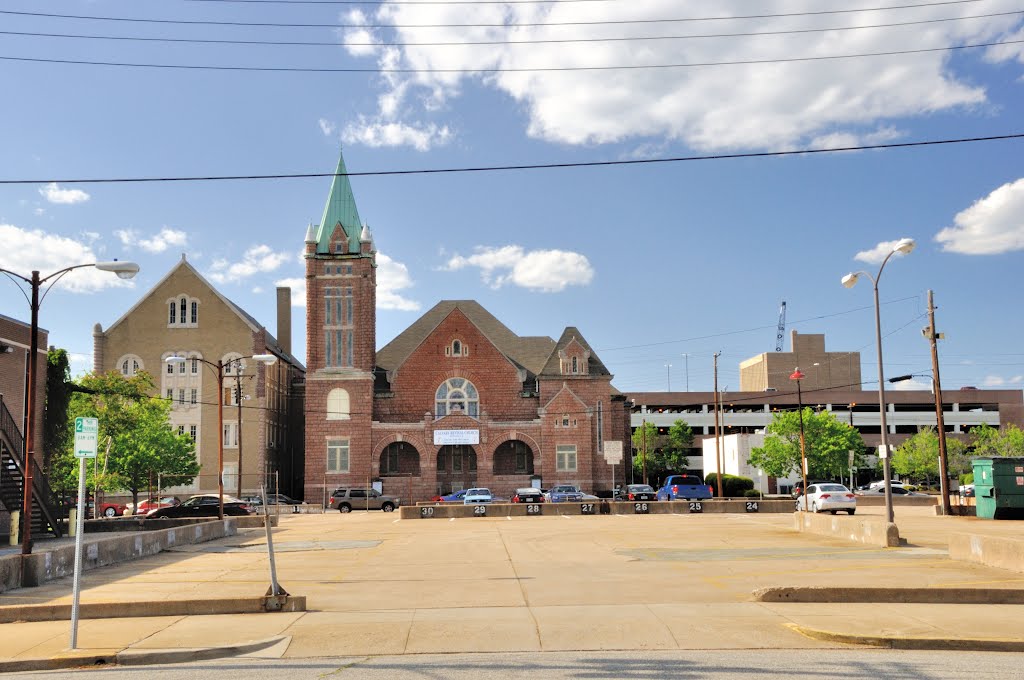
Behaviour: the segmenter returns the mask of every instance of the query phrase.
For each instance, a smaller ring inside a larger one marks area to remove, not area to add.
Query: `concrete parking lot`
[[[966,619],[976,634],[1024,640],[1024,605],[986,605],[986,624],[973,624],[974,608],[955,604],[777,604],[752,601],[751,592],[765,586],[922,587],[1023,588],[1024,574],[948,560],[941,538],[954,530],[1010,531],[1010,524],[930,515],[931,508],[899,508],[897,519],[911,546],[895,549],[874,548],[792,531],[792,515],[744,514],[575,516],[401,520],[395,514],[367,513],[283,516],[275,535],[279,579],[288,592],[307,596],[307,613],[84,620],[81,637],[84,647],[163,649],[284,636],[272,655],[298,657],[346,654],[612,649],[770,648],[834,646],[839,643],[806,638],[794,626],[949,638]],[[85,574],[82,601],[169,600],[261,595],[268,586],[268,565],[263,530],[248,530],[228,539],[188,547]],[[51,622],[0,625],[0,648],[8,658],[54,654],[67,645],[67,634]],[[70,600],[70,578],[39,587],[0,594],[0,606]]]

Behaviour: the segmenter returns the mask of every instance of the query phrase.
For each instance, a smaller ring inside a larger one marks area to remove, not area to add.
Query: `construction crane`
[[[779,310],[777,329],[776,343],[775,352],[783,352],[785,326],[786,302],[782,300]]]

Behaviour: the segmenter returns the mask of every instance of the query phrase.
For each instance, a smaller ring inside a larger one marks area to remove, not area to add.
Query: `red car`
[[[181,502],[177,497],[169,496],[171,497],[150,498],[140,501],[137,508],[132,512],[128,512],[125,514],[139,514],[144,515],[153,510],[179,506]]]

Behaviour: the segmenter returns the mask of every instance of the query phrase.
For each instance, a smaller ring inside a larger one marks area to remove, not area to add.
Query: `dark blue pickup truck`
[[[679,499],[694,500],[703,500],[712,498],[713,494],[712,488],[704,483],[699,476],[691,474],[684,475],[671,475],[666,478],[661,488],[657,492],[657,500],[675,500]]]

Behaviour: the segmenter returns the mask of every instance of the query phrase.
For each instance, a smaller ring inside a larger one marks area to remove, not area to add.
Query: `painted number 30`
[[[420,512],[422,518],[430,518],[434,516],[434,507],[421,507]]]

